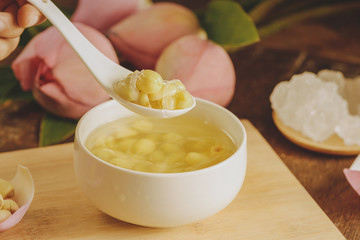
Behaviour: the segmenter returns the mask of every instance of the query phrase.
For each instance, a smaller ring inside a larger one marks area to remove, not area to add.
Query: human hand
[[[20,39],[20,35],[21,35],[25,28],[39,24],[43,22],[45,18],[35,7],[30,4],[25,0],[1,0],[0,3],[0,60],[6,58],[10,53],[14,51],[18,44]]]

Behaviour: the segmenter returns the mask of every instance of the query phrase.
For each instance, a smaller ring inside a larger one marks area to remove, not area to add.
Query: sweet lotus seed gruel
[[[154,119],[137,116],[133,116],[111,122],[100,127],[93,132],[86,141],[86,147],[96,156],[107,162],[117,166],[133,170],[145,172],[166,173],[186,172],[205,168],[216,164],[226,159],[237,150],[234,143],[227,133],[206,121],[191,117],[184,116],[168,119]]]
[[[163,79],[157,72],[150,70],[143,70],[141,71],[135,71],[127,76],[127,78],[114,83],[114,91],[125,100],[129,101],[142,106],[151,108],[172,110],[189,108],[194,104],[194,100],[190,93],[185,88],[181,81],[176,79],[168,81]]]

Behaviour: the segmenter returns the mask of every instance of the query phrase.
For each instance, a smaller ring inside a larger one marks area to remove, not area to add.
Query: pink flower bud
[[[156,71],[161,74],[163,78],[168,80],[173,79],[180,79],[184,84],[189,92],[194,96],[210,100],[225,107],[231,101],[234,94],[236,77],[234,68],[231,59],[225,50],[220,46],[208,40],[205,40],[195,35],[190,35],[181,38],[174,42],[165,49],[159,58],[156,65]]]
[[[141,9],[146,7],[152,3],[148,0],[79,0],[75,11],[71,19],[74,22],[80,22],[86,24],[95,28],[102,32],[104,32],[110,28],[114,24],[122,20],[126,17]]]
[[[92,107],[108,99],[109,95],[103,90],[70,46],[54,27],[50,27],[33,38],[12,64],[12,68],[23,89],[28,91],[32,90],[35,98],[45,109],[57,115],[70,118],[79,118]],[[108,39],[102,34],[93,28],[77,22],[76,26],[100,51],[114,61],[118,62],[116,53]]]
[[[109,32],[109,37],[116,49],[123,54],[123,56],[138,68],[142,69],[144,68],[153,69],[157,59],[165,47],[166,47],[172,42],[185,35],[196,33],[201,29],[197,18],[192,11],[178,4],[166,2],[159,2],[161,3],[156,3],[144,10],[138,12],[130,16],[112,27]]]

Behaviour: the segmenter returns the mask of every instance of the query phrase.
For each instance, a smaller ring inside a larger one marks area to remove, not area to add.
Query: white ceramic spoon
[[[48,19],[59,31],[78,55],[98,82],[109,94],[113,98],[130,110],[139,114],[150,117],[167,118],[175,117],[183,114],[192,109],[196,104],[194,98],[194,104],[189,108],[176,110],[156,109],[141,106],[130,102],[122,98],[114,92],[113,87],[114,82],[121,80],[128,76],[131,72],[131,71],[117,64],[105,56],[86,39],[70,21],[50,0],[27,0],[42,12]]]

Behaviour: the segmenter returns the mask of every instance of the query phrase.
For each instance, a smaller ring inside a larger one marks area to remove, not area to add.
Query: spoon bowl
[[[174,110],[149,108],[130,102],[120,97],[113,89],[114,83],[124,79],[133,72],[114,62],[103,54],[91,43],[83,35],[60,10],[56,5],[49,0],[26,0],[36,7],[39,11],[45,15],[48,19],[58,30],[78,55],[97,81],[111,97],[128,109],[138,114],[149,117],[164,118],[169,118],[181,115],[189,111],[195,106],[196,102],[194,98],[193,99],[194,104],[189,108]]]

